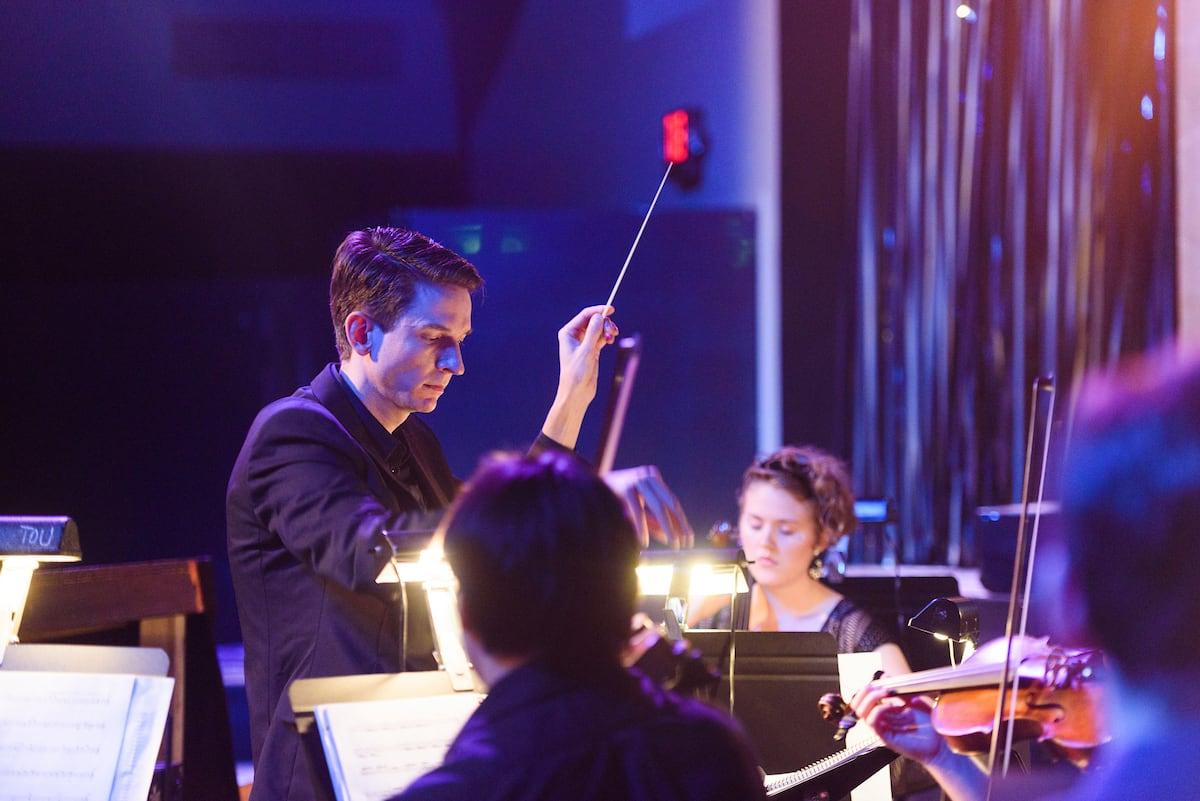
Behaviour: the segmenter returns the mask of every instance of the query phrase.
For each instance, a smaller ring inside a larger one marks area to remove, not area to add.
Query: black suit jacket
[[[413,462],[412,476],[423,498],[418,499],[393,475],[393,465],[372,436],[334,365],[330,365],[305,387],[263,409],[253,423],[233,469],[227,492],[228,551],[245,645],[245,670],[255,771],[254,799],[308,799],[313,791],[285,692],[290,681],[300,678],[400,670],[400,609],[396,584],[376,585],[375,579],[390,557],[391,548],[382,533],[433,527],[429,511],[445,506],[458,487],[434,433],[414,414],[400,428]],[[406,550],[423,548],[429,537],[427,533],[408,536]]]

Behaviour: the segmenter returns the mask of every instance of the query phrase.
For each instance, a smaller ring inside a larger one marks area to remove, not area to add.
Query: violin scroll
[[[834,741],[843,741],[847,732],[857,724],[858,718],[848,703],[838,693],[828,693],[821,696],[818,704],[823,720],[829,721],[838,720],[838,725],[834,735]]]
[[[821,696],[817,703],[823,719],[827,721],[838,720],[838,725],[834,735],[834,740],[839,742],[845,739],[847,732],[857,724],[859,719],[850,704],[840,695],[836,693],[828,693]],[[872,680],[877,682],[883,675],[883,671],[876,671]]]

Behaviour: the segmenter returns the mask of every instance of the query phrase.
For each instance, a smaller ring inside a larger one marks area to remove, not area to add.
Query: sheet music
[[[123,675],[66,674],[12,671],[0,673],[0,801],[51,799],[87,801],[107,801],[113,782],[126,717],[133,691],[134,676]]]
[[[163,736],[175,679],[157,676],[137,676],[134,685],[116,770],[110,801],[143,801],[147,798],[159,749]]]
[[[883,668],[881,655],[873,652],[837,654],[841,695],[847,699],[872,680],[875,672]],[[886,767],[874,774],[851,792],[852,801],[892,801],[890,769]],[[878,739],[868,726],[862,724],[848,730],[846,738],[846,749],[854,749],[872,743],[878,743]]]
[[[439,765],[453,740],[483,698],[472,691],[432,696],[320,705],[313,708],[337,801],[382,801],[401,791],[420,776]]]
[[[49,672],[0,671],[0,801],[140,801],[147,797],[157,754],[174,680],[161,677],[143,677],[124,674],[88,674]]]

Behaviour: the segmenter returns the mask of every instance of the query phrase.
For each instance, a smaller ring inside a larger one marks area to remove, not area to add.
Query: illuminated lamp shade
[[[9,643],[16,642],[33,573],[42,562],[78,562],[81,558],[78,531],[75,522],[67,517],[22,517],[0,516],[0,664]]]
[[[955,643],[962,647],[962,658],[969,656],[978,644],[979,634],[979,623],[978,608],[974,601],[960,596],[935,598],[907,622],[909,627],[932,635],[936,639],[947,642],[950,650],[951,665],[955,660]]]
[[[435,655],[440,669],[446,672],[454,689],[460,691],[473,690],[472,667],[465,649],[461,620],[458,613],[457,593],[458,583],[444,555],[440,541],[435,539],[428,547],[418,553],[399,553],[393,548],[393,557],[376,578],[376,583],[420,584],[425,596],[435,643]]]
[[[693,189],[699,185],[702,176],[701,165],[708,149],[708,138],[701,109],[680,107],[667,112],[662,117],[662,153],[664,161],[672,164],[671,180],[685,190]]]
[[[638,591],[643,600],[660,597],[664,599],[664,615],[668,630],[679,636],[686,625],[689,606],[703,598],[723,596],[731,601],[736,595],[748,592],[749,588],[745,573],[747,563],[744,554],[737,548],[701,549],[677,551],[657,550],[643,551],[641,562],[637,567]]]
[[[908,621],[908,627],[928,633],[939,639],[957,642],[976,641],[979,634],[978,608],[974,602],[964,597],[940,597],[934,599]]]
[[[740,570],[734,565],[710,565],[700,564],[684,567],[666,564],[648,565],[638,565],[637,571],[640,595],[665,596],[670,595],[673,583],[677,581],[676,570],[686,570],[686,583],[688,597],[704,597],[746,592],[750,589]]]

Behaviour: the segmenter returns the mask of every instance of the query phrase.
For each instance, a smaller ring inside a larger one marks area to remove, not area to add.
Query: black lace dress
[[[833,635],[839,653],[869,652],[886,643],[899,644],[893,633],[864,610],[848,599],[842,598],[830,612],[820,630]],[[707,629],[730,629],[731,608],[727,605],[715,614],[699,622],[692,628]],[[736,603],[738,619],[743,621],[748,619],[749,592],[738,596]]]

